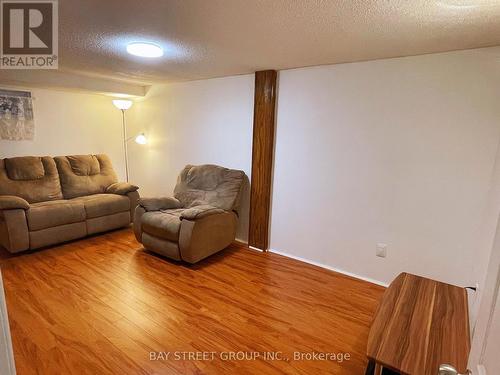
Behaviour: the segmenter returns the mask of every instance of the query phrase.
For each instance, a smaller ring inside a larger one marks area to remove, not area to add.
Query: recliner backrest
[[[77,197],[95,194],[104,193],[107,187],[117,182],[117,177],[110,160],[107,155],[99,154],[101,155],[83,155],[59,156],[54,158],[59,172],[59,176],[61,183],[62,191],[64,198],[69,199]]]
[[[198,166],[188,165],[182,170],[178,178],[176,186],[174,190],[174,196],[182,203],[184,207],[191,207],[204,204],[208,204],[226,210],[236,210],[238,206],[245,173],[240,170],[234,170],[214,165],[207,164]]]
[[[0,195],[11,195],[20,197],[31,203],[62,199],[63,197],[58,172],[53,158],[45,156],[46,157],[25,156],[27,157],[19,157],[0,159]]]

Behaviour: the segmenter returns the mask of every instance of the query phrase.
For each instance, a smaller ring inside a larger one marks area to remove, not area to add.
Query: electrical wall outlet
[[[377,243],[376,248],[376,256],[384,258],[387,256],[387,244],[383,243]]]

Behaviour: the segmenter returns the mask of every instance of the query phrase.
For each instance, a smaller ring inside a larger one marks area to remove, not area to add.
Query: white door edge
[[[2,275],[0,269],[0,374],[5,375],[14,375],[16,374],[14,358],[13,354],[9,323],[7,310],[4,291]]]

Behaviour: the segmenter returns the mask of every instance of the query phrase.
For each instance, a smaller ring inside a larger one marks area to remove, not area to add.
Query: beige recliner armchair
[[[234,241],[238,222],[237,210],[244,177],[243,171],[229,169],[214,165],[206,165],[196,166],[188,165],[182,171],[178,178],[173,197],[153,198],[141,198],[135,212],[134,225],[134,230],[137,240],[143,244],[146,249],[170,258],[191,263],[195,263],[225,248]]]

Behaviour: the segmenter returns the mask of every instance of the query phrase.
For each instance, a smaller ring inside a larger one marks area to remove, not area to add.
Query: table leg
[[[375,365],[374,375],[382,375],[383,370],[383,366],[377,363]]]

